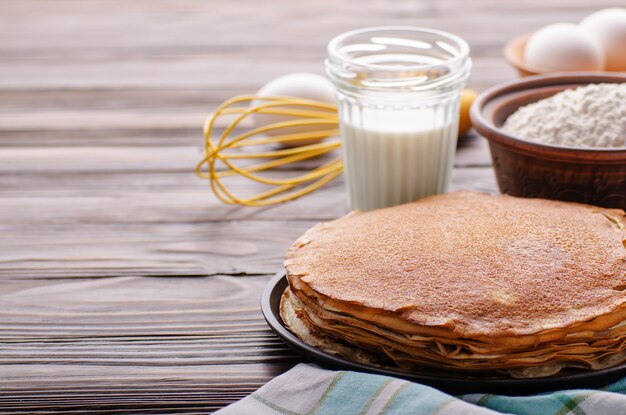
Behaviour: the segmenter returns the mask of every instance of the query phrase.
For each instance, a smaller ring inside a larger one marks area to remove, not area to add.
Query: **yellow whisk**
[[[292,200],[312,192],[340,175],[343,169],[342,161],[338,158],[318,166],[306,173],[285,179],[274,179],[256,174],[256,173],[326,154],[340,147],[340,141],[321,142],[289,148],[269,149],[255,153],[227,151],[245,147],[281,143],[293,144],[305,140],[319,140],[339,135],[337,109],[331,104],[298,98],[278,97],[259,97],[250,95],[235,97],[226,101],[212,114],[206,119],[203,130],[205,139],[204,157],[198,164],[195,170],[197,175],[210,181],[211,188],[217,197],[225,203],[252,206],[264,206]],[[271,189],[248,197],[236,197],[223,183],[221,179],[238,175],[263,184],[273,186]],[[285,116],[293,118],[288,120],[265,125],[231,137],[233,132],[245,118],[255,113]],[[216,124],[216,120],[223,116],[235,116],[215,141],[212,137]],[[267,161],[245,166],[237,166],[233,160],[268,159]],[[311,126],[310,130],[299,132],[293,132],[295,126],[301,128]],[[225,166],[227,170],[217,170],[216,165],[218,161]]]

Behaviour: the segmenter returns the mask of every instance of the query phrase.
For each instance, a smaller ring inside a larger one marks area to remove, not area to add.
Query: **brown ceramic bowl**
[[[471,108],[471,118],[474,128],[482,135],[488,139],[498,185],[502,193],[524,197],[536,197],[572,201],[608,207],[626,209],[626,148],[614,149],[585,149],[541,144],[527,141],[504,133],[501,128],[506,118],[521,106],[546,98],[565,89],[592,83],[626,83],[626,73],[607,73],[589,72],[585,73],[566,73],[543,75],[523,78],[494,87],[484,92],[476,99]]]

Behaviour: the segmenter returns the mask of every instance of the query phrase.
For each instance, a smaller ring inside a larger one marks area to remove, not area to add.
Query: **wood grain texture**
[[[325,45],[333,35],[358,27],[378,25],[420,25],[451,31],[469,40],[474,66],[469,86],[480,90],[516,76],[501,57],[501,48],[509,38],[556,21],[578,21],[592,10],[588,0],[531,0],[520,2],[489,0],[398,0],[322,0],[314,2],[202,0],[88,0],[3,0],[0,4],[0,282],[0,413],[174,413],[197,414],[210,412],[243,397],[299,361],[268,329],[259,311],[259,297],[266,282],[281,266],[282,256],[289,244],[311,225],[345,214],[345,196],[340,178],[309,197],[288,204],[256,209],[221,205],[191,170],[200,157],[201,125],[206,115],[226,97],[253,92],[273,77],[296,71],[322,73]],[[451,187],[497,192],[486,141],[474,135],[460,142]],[[233,178],[232,189],[243,194],[261,191],[261,186]],[[282,178],[309,168],[313,161],[271,173]],[[611,7],[626,3],[600,0],[592,8]]]
[[[155,185],[150,190],[101,190],[93,196],[90,189],[51,191],[44,197],[22,191],[26,196],[9,198],[0,208],[0,215],[4,216],[3,233],[14,237],[0,239],[0,274],[10,278],[58,278],[127,275],[212,275],[216,274],[243,275],[270,274],[281,268],[283,255],[292,241],[317,222],[345,215],[345,199],[341,180],[315,194],[290,204],[267,208],[256,212],[240,207],[225,208],[214,201],[208,202],[205,187],[186,189],[179,187],[161,190]],[[497,191],[491,168],[466,168],[454,170],[452,189],[472,189],[491,192]],[[47,209],[39,212],[44,203]],[[171,173],[167,179],[175,179]]]
[[[2,339],[0,343],[0,411],[47,412],[87,411],[91,413],[164,413],[191,413],[211,410],[249,394],[260,385],[295,364],[296,358],[270,331],[259,312],[260,294],[269,277],[265,276],[243,278],[223,276],[195,278],[151,278],[143,276],[100,279],[4,281],[0,288]]]

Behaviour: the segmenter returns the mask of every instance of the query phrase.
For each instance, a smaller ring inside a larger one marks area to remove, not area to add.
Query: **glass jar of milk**
[[[353,31],[338,36],[329,43],[326,64],[327,75],[336,87],[343,151],[345,179],[350,209],[370,210],[410,202],[428,195],[446,192],[454,159],[458,128],[460,92],[469,76],[471,64],[468,44],[457,36],[436,30],[408,27],[380,27]]]

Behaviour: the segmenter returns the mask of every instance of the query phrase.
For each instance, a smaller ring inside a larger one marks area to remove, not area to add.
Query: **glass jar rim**
[[[349,31],[341,34],[333,38],[327,46],[328,60],[341,64],[347,64],[351,66],[371,71],[403,72],[409,70],[426,70],[435,69],[439,67],[453,65],[461,62],[469,57],[469,45],[460,37],[445,31],[414,26],[378,26]],[[340,53],[337,47],[345,40],[358,35],[369,33],[382,33],[391,34],[405,32],[419,33],[439,36],[444,39],[453,41],[458,50],[456,55],[437,63],[429,64],[423,64],[405,65],[401,66],[375,63],[364,63]]]

